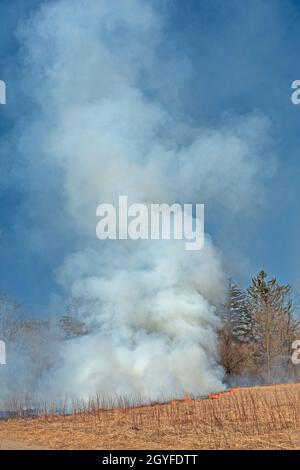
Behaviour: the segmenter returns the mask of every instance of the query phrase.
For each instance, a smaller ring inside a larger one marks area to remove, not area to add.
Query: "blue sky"
[[[291,104],[291,82],[300,78],[299,56],[300,24],[300,2],[283,0],[241,2],[237,0],[178,1],[150,2],[164,20],[164,40],[157,51],[162,68],[160,76],[151,77],[152,85],[147,90],[150,100],[157,95],[172,115],[192,126],[218,127],[226,113],[242,116],[257,112],[270,121],[268,150],[277,162],[264,168],[261,177],[264,195],[258,192],[257,199],[264,198],[264,203],[260,209],[246,210],[241,213],[223,216],[208,203],[206,211],[207,229],[235,277],[245,284],[253,274],[262,268],[282,281],[296,284],[300,277],[299,262],[299,240],[300,216],[298,207],[300,198],[299,178],[300,174],[299,150],[300,146],[300,108]],[[53,274],[74,241],[62,223],[56,223],[62,215],[57,212],[60,196],[56,190],[56,175],[40,173],[38,158],[28,173],[28,167],[23,169],[22,140],[16,142],[12,136],[18,135],[18,129],[36,117],[39,111],[33,98],[37,89],[30,87],[25,73],[30,73],[30,63],[24,68],[24,54],[22,40],[16,32],[22,22],[43,2],[35,0],[0,0],[0,78],[7,83],[7,106],[0,106],[0,200],[1,214],[0,225],[3,231],[0,241],[0,290],[9,292],[23,300],[28,309],[37,313],[48,309],[50,298],[58,289]],[[176,78],[172,69],[174,60],[179,57],[182,65],[174,67]],[[43,244],[39,247],[39,241],[43,233]]]

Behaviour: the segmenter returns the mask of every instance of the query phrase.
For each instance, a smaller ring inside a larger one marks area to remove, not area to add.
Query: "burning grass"
[[[238,388],[212,395],[205,399],[193,399],[187,395],[183,400],[174,400],[170,403],[136,406],[125,400],[119,408],[106,409],[95,399],[86,404],[79,402],[74,403],[73,415],[56,416],[49,411],[34,419],[14,419],[0,422],[0,438],[17,440],[28,445],[37,445],[54,449],[268,449],[300,448],[300,384],[291,384],[266,387]]]

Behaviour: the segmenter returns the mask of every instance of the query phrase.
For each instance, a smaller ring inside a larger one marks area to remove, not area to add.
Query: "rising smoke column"
[[[201,394],[221,389],[223,373],[217,362],[217,348],[218,306],[224,294],[224,276],[219,255],[208,236],[201,252],[185,252],[183,242],[152,242],[114,241],[100,242],[95,236],[96,208],[100,202],[117,203],[118,195],[127,194],[129,202],[160,203],[181,203],[200,202],[225,213],[239,213],[253,204],[268,121],[256,113],[242,117],[225,117],[220,128],[208,129],[193,127],[172,114],[161,98],[158,85],[161,66],[158,52],[165,42],[163,19],[150,3],[131,0],[118,2],[91,0],[60,0],[46,3],[19,28],[18,35],[23,44],[23,75],[27,89],[34,90],[35,112],[18,135],[27,165],[38,176],[48,172],[52,191],[61,195],[55,208],[59,223],[67,227],[72,243],[65,240],[65,255],[54,274],[66,297],[78,300],[80,316],[87,326],[90,334],[65,343],[61,352],[62,360],[51,372],[51,387],[58,395],[75,394],[85,397],[97,392],[107,395],[141,395],[146,400],[178,396],[186,393]],[[47,201],[37,201],[34,181],[30,200],[37,202],[36,219],[47,209]],[[172,56],[173,87],[182,63]]]

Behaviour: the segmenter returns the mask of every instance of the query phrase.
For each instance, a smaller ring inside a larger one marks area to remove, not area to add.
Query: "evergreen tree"
[[[247,299],[246,293],[240,289],[238,285],[229,278],[227,291],[227,295],[222,314],[224,328],[231,334],[233,341],[248,342],[251,340],[252,332],[252,321]]]
[[[241,290],[230,278],[228,283],[226,299],[222,309],[222,327],[219,333],[220,339],[220,350],[221,362],[226,372],[227,376],[242,374],[248,360],[248,356],[249,352],[248,347],[246,350],[246,344],[250,342],[252,333],[252,321],[249,312],[246,293]]]
[[[252,281],[251,285],[248,290],[249,300],[249,309],[251,314],[253,338],[256,347],[255,359],[257,371],[260,370],[269,383],[279,375],[285,372],[284,368],[288,369],[291,345],[297,332],[297,323],[293,317],[293,306],[291,298],[291,287],[288,285],[280,285],[276,279],[267,280],[267,272],[261,271]]]

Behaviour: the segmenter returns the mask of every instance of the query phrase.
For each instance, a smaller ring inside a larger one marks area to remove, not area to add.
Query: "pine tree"
[[[248,307],[247,298],[246,293],[241,290],[230,278],[228,284],[226,300],[222,308],[222,327],[219,333],[220,339],[220,349],[221,361],[227,375],[236,375],[242,373],[248,358],[247,358],[249,351],[246,350],[245,345],[251,341],[252,336],[252,322]]]
[[[229,278],[228,284],[226,301],[223,307],[222,316],[224,328],[230,331],[234,341],[244,342],[248,342],[251,340],[252,330],[252,320],[248,305],[247,297],[246,293],[239,288],[240,287]]]
[[[281,369],[288,366],[291,345],[296,334],[297,324],[293,317],[293,306],[291,298],[291,287],[288,285],[280,285],[276,279],[267,280],[267,272],[261,271],[256,277],[252,279],[252,283],[248,290],[249,300],[249,307],[251,314],[252,322],[253,340],[256,346],[256,366],[258,370],[260,369],[269,383],[279,374],[283,373]]]

